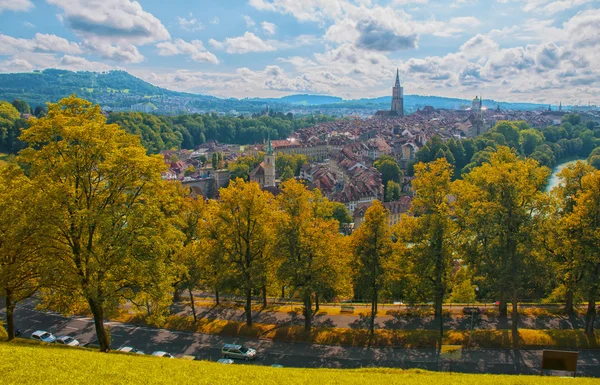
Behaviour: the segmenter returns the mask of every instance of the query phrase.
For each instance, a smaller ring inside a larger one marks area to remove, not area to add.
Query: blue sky
[[[247,0],[195,1],[173,0],[0,0],[0,72],[23,72],[51,67],[78,70],[96,70],[123,69],[151,83],[171,89],[228,97],[280,96],[298,93],[337,95],[346,98],[375,97],[389,94],[397,67],[406,93],[472,98],[477,93],[497,100],[573,104],[600,103],[600,0]]]

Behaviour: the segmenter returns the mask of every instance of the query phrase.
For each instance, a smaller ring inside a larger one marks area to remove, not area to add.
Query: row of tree
[[[141,142],[150,154],[158,153],[163,150],[178,149],[193,149],[206,142],[213,140],[225,143],[247,144],[262,143],[270,134],[273,139],[287,138],[293,131],[325,121],[335,120],[335,117],[320,115],[305,117],[294,117],[291,113],[286,115],[279,113],[268,115],[245,117],[222,116],[214,113],[208,114],[185,114],[174,116],[162,116],[138,112],[121,112],[109,114],[108,123],[117,124],[129,133],[137,135],[141,138]],[[46,113],[45,109],[38,106],[34,112],[25,101],[16,100],[11,103],[0,101],[0,152],[16,154],[25,145],[18,140],[22,130],[28,126],[27,120],[20,118],[21,114],[32,114],[37,117],[43,117]]]
[[[508,146],[522,156],[526,156],[536,160],[542,165],[551,168],[555,166],[563,159],[574,157],[586,158],[590,157],[592,165],[600,167],[600,125],[591,120],[583,122],[579,114],[569,114],[564,116],[561,126],[550,126],[543,128],[531,128],[525,121],[500,121],[486,133],[473,138],[469,138],[460,140],[454,139],[444,142],[438,137],[434,137],[416,153],[415,163],[427,162],[444,157],[453,167],[453,179],[459,179],[463,173],[467,173],[472,169],[489,161],[491,155],[501,146]],[[410,166],[409,172],[413,171]]]
[[[288,295],[302,299],[306,330],[310,330],[320,300],[355,297],[370,300],[372,306],[370,332],[374,333],[374,320],[380,298],[403,298],[409,302],[433,299],[441,336],[443,329],[442,305],[455,287],[456,267],[481,287],[482,293],[499,297],[501,315],[506,316],[510,300],[515,344],[518,322],[517,301],[534,290],[543,294],[561,285],[565,290],[567,311],[573,311],[573,299],[582,296],[587,301],[586,332],[593,333],[600,276],[600,260],[597,253],[600,229],[600,172],[580,162],[562,173],[563,184],[550,195],[543,190],[550,171],[533,159],[521,158],[507,147],[499,147],[486,163],[472,169],[462,180],[452,181],[452,166],[443,158],[415,165],[414,199],[410,215],[391,228],[383,205],[376,200],[366,213],[364,223],[349,237],[340,234],[336,211],[340,207],[292,179],[284,182],[277,198],[255,184],[238,179],[220,191],[219,201],[207,201],[188,195],[179,185],[160,178],[165,166],[160,156],[149,156],[137,137],[106,122],[97,105],[72,97],[50,106],[48,116],[35,121],[20,137],[29,146],[20,152],[17,164],[0,169],[0,292],[6,298],[9,337],[15,337],[12,316],[16,303],[40,290],[45,306],[67,313],[91,311],[101,350],[111,349],[104,322],[128,300],[154,324],[163,322],[175,292],[211,289],[217,296],[223,291],[245,295],[246,324],[252,325],[252,296],[288,288]]]

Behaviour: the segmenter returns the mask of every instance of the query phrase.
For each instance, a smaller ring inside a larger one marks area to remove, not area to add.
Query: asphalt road
[[[191,355],[201,359],[214,361],[221,358],[220,349],[224,343],[240,343],[256,349],[259,356],[256,360],[246,363],[252,365],[268,365],[277,364],[289,367],[317,368],[321,367],[336,368],[380,367],[416,368],[475,373],[538,374],[541,361],[542,350],[464,350],[460,360],[451,363],[446,360],[439,360],[434,349],[355,348],[347,347],[278,342],[260,339],[232,338],[188,332],[142,327],[114,322],[105,322],[111,333],[113,350],[123,346],[131,346],[142,350],[148,354],[158,350],[166,351],[176,356]],[[15,314],[15,324],[22,332],[21,337],[27,338],[36,330],[46,330],[58,336],[69,335],[79,340],[83,344],[96,341],[93,319],[85,317],[64,317],[58,314],[35,311],[31,305],[17,307]],[[580,351],[578,366],[578,375],[600,377],[600,351],[596,350]]]

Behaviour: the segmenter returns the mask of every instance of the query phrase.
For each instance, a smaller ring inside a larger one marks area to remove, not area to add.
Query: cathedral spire
[[[395,86],[400,86],[399,71],[397,68],[396,80],[395,82]]]

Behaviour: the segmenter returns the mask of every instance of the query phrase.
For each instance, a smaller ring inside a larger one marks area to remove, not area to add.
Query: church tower
[[[275,187],[275,156],[273,153],[270,137],[270,132],[268,135],[268,142],[267,151],[264,157],[264,187]]]
[[[392,115],[400,116],[404,116],[403,89],[400,85],[399,72],[397,68],[397,74],[395,84],[393,88],[393,92],[392,103],[391,109]]]

